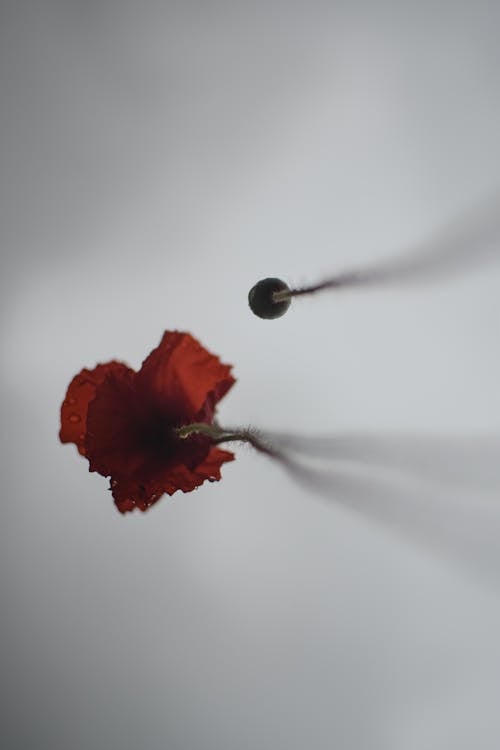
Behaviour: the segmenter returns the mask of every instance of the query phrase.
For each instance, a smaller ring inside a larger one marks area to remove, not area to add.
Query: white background
[[[499,270],[492,266],[446,284],[408,291],[355,292],[296,301],[285,318],[269,323],[251,316],[245,300],[249,287],[262,276],[277,275],[297,285],[417,243],[498,185],[500,114],[499,3],[425,2],[274,3],[40,2],[0,5],[0,231],[2,238],[2,454],[4,651],[3,748],[148,750],[304,750],[492,750],[500,746],[500,603],[499,594],[399,537],[312,496],[265,459],[244,448],[223,470],[223,481],[162,501],[147,514],[118,515],[103,477],[92,474],[74,448],[57,442],[59,410],[68,382],[79,369],[117,357],[137,368],[167,328],[190,331],[209,349],[233,364],[238,383],[220,405],[219,421],[313,434],[357,430],[465,433],[500,431]]]

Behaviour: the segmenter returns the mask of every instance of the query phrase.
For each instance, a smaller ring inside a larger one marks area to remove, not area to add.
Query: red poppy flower
[[[233,454],[216,447],[208,435],[197,433],[181,438],[177,431],[180,427],[195,423],[212,424],[216,405],[234,383],[230,367],[208,352],[190,334],[166,331],[158,347],[146,359],[138,372],[119,362],[114,361],[96,366],[93,370],[84,369],[71,380],[61,411],[60,441],[75,443],[80,453],[89,460],[89,470],[110,478],[110,487],[117,507],[123,513],[138,508],[144,512],[165,493],[171,495],[178,490],[189,492],[206,481],[220,480],[220,468],[223,463],[234,459]]]

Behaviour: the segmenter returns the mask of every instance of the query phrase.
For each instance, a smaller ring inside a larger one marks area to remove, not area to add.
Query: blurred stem
[[[194,434],[199,434],[204,435],[210,438],[214,444],[229,442],[238,442],[250,444],[257,451],[286,464],[290,463],[283,453],[273,447],[255,430],[251,428],[244,428],[224,429],[215,423],[211,424],[203,423],[194,423],[178,428],[176,432],[179,438],[185,439]]]

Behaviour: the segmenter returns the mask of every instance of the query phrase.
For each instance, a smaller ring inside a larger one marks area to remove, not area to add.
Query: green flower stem
[[[211,424],[203,423],[193,423],[177,429],[178,438],[185,439],[194,434],[204,435],[210,438],[214,444],[218,444],[228,442],[238,442],[250,444],[255,450],[279,461],[283,463],[289,463],[288,459],[279,451],[267,443],[263,437],[255,430],[251,428],[246,428],[224,429],[215,423]]]
[[[216,424],[200,423],[194,423],[178,428],[176,431],[179,438],[185,439],[194,434],[200,434],[205,435],[214,439],[218,439],[224,431]]]
[[[214,445],[229,442],[236,442],[249,444],[258,452],[276,461],[290,474],[297,480],[308,487],[321,489],[324,493],[324,488],[321,479],[303,465],[293,459],[281,450],[274,447],[268,441],[266,437],[253,428],[246,428],[224,429],[216,423],[211,424],[203,423],[194,423],[180,427],[176,430],[178,437],[184,439],[196,434],[208,436]]]

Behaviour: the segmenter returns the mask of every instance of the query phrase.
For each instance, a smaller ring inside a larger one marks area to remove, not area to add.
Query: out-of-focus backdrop
[[[351,430],[475,433],[500,431],[500,268],[474,269],[459,279],[421,289],[326,295],[295,302],[283,320],[261,322],[248,311],[245,295],[257,279],[274,274],[299,285],[348,266],[369,262],[417,242],[498,187],[500,174],[500,7],[492,2],[194,2],[42,1],[0,4],[0,138],[2,529],[3,749],[285,750],[494,750],[500,746],[500,593],[393,534],[316,497],[265,459],[242,448],[219,482],[160,502],[147,515],[119,516],[102,477],[90,473],[75,448],[57,442],[59,407],[70,379],[80,368],[117,357],[137,368],[167,328],[188,330],[233,366],[239,382],[220,406],[219,421],[311,434]]]

